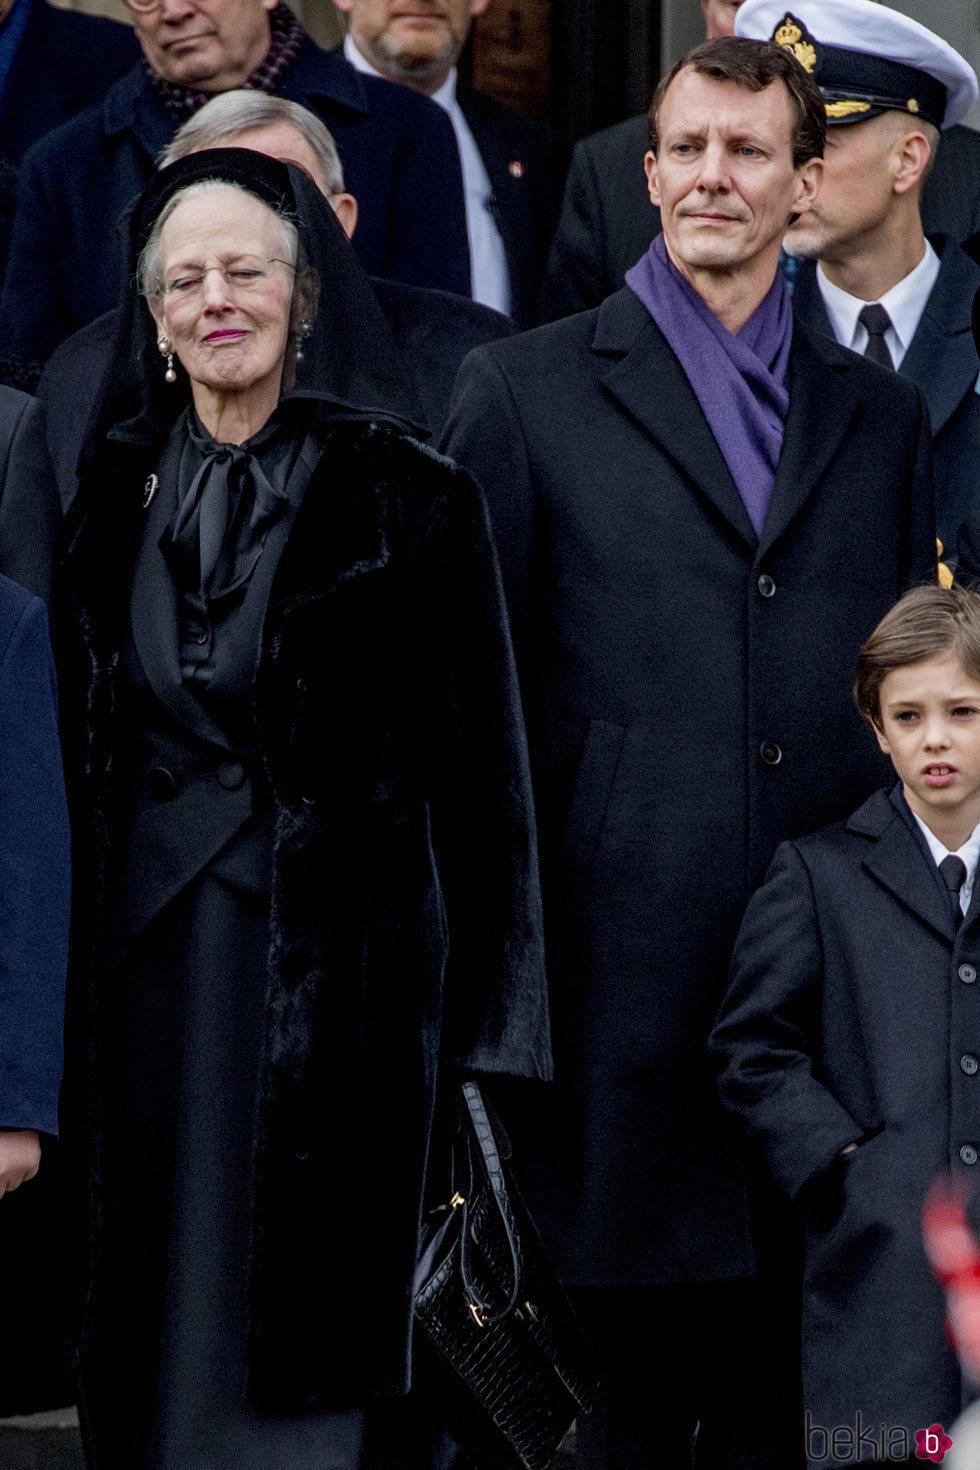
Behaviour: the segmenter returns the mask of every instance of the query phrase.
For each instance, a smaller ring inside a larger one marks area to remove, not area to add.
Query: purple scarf
[[[626,274],[626,280],[663,333],[688,378],[729,469],[757,535],[761,533],[771,497],[784,437],[784,422],[788,407],[788,366],[792,335],[792,310],[789,294],[778,270],[772,288],[737,335],[727,330],[670,260],[661,234],[640,261]]]

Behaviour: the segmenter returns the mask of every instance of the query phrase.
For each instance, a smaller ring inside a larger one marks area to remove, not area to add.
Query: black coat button
[[[961,1146],[959,1152],[959,1156],[962,1163],[968,1166],[973,1166],[977,1164],[978,1160],[978,1152],[975,1146],[968,1144]]]
[[[150,769],[147,775],[148,784],[152,794],[162,800],[169,800],[177,794],[177,783],[173,774],[167,769],[161,766],[157,766]]]
[[[230,791],[240,788],[245,779],[245,771],[243,766],[236,762],[226,762],[220,766],[217,774],[219,782],[223,788]]]
[[[778,744],[770,741],[765,741],[760,745],[759,752],[762,761],[767,765],[773,767],[777,766],[781,761],[783,757],[783,753]]]
[[[758,589],[761,596],[766,599],[770,599],[774,596],[776,589],[776,585],[772,577],[767,574],[763,574],[759,577],[757,585]]]
[[[980,1068],[980,1064],[975,1056],[971,1054],[964,1054],[960,1060],[960,1066],[963,1073],[969,1076],[974,1076]]]
[[[964,963],[958,967],[958,978],[965,984],[971,984],[975,982],[977,977],[977,973],[976,969],[972,964]]]

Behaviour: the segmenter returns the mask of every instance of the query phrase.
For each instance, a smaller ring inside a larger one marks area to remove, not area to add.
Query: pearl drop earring
[[[166,359],[167,367],[164,375],[166,383],[171,384],[177,382],[177,375],[174,364],[172,344],[166,335],[161,335],[158,339],[157,345],[159,351]]]

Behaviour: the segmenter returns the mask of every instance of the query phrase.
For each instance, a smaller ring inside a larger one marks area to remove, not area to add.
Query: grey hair
[[[163,229],[179,204],[187,198],[218,188],[237,189],[262,203],[274,213],[282,229],[284,256],[291,265],[297,263],[299,251],[299,234],[295,223],[285,214],[267,203],[242,185],[228,180],[216,178],[197,181],[176,192],[167,202],[156,219],[139,259],[137,267],[137,281],[140,292],[148,301],[159,299],[164,288],[159,261],[160,244]]]
[[[307,108],[287,99],[241,88],[225,92],[211,99],[181,126],[159,159],[160,168],[192,153],[220,146],[239,134],[263,127],[285,124],[295,129],[309,145],[315,154],[326,193],[331,196],[344,192],[344,174],[333,136],[319,118]]]

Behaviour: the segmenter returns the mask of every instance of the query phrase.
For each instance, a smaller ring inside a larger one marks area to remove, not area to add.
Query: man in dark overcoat
[[[401,87],[356,73],[339,58],[316,47],[285,4],[269,0],[209,0],[204,10],[193,0],[144,1],[131,8],[145,56],[109,90],[102,105],[60,127],[26,153],[19,182],[0,308],[6,351],[43,360],[71,332],[116,306],[126,281],[118,221],[152,176],[160,155],[181,123],[212,95],[245,85],[298,101],[316,112],[333,131],[349,182],[361,205],[356,251],[368,272],[418,285],[469,294],[469,259],[461,175],[451,126],[436,106]]]
[[[859,645],[905,583],[934,576],[932,469],[925,404],[914,387],[794,324],[777,262],[788,218],[809,208],[818,187],[825,121],[821,95],[793,58],[772,45],[721,38],[693,51],[657,89],[647,167],[665,231],[626,288],[595,311],[474,352],[461,369],[447,439],[451,451],[477,474],[490,503],[525,694],[542,845],[557,1078],[553,1105],[516,1131],[515,1157],[537,1148],[528,1181],[551,1247],[588,1311],[606,1359],[609,1419],[579,1423],[579,1466],[690,1466],[698,1427],[697,1465],[787,1470],[801,1454],[792,1325],[773,1323],[756,1284],[751,1192],[740,1145],[717,1100],[706,1045],[743,907],[781,839],[848,812],[881,781],[882,767],[849,703],[849,671]]]
[[[951,239],[924,236],[921,200],[943,133],[966,115],[977,99],[977,79],[970,65],[941,38],[898,11],[880,4],[869,16],[866,0],[797,0],[789,27],[781,0],[745,0],[737,22],[739,33],[760,39],[783,35],[785,45],[812,50],[814,75],[828,102],[828,143],[821,193],[813,209],[789,229],[783,246],[799,263],[793,297],[794,310],[809,326],[905,375],[921,388],[928,403],[934,443],[938,536],[949,551],[980,487],[980,398],[976,391],[980,364],[971,333],[971,307],[980,285],[980,266]]]

